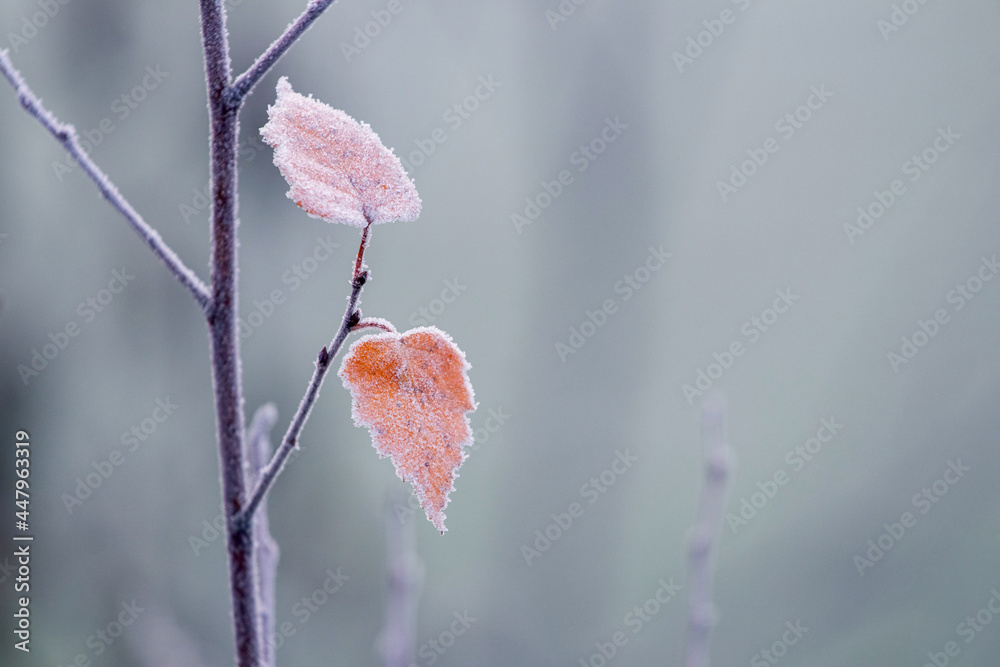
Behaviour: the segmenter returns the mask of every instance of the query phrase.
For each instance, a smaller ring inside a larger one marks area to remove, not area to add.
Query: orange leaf
[[[367,336],[356,341],[343,360],[339,375],[352,394],[352,413],[357,426],[367,426],[380,457],[390,456],[400,478],[412,483],[427,517],[443,535],[445,510],[457,471],[467,454],[461,448],[472,444],[473,436],[467,413],[476,409],[473,391],[466,372],[469,367],[464,355],[447,334],[434,327],[421,327],[402,333],[385,333]]]
[[[277,84],[277,101],[268,108],[269,121],[261,129],[262,138],[274,148],[274,162],[291,187],[287,195],[313,217],[363,227],[370,223],[416,220],[420,212],[421,202],[413,183],[392,151],[385,147],[375,132],[366,123],[359,123],[344,112],[293,91],[286,77],[282,77]]]

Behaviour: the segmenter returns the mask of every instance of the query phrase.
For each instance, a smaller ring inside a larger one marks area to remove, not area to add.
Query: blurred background
[[[719,547],[713,658],[717,665],[994,665],[1000,646],[1000,505],[996,491],[1000,386],[999,150],[1000,8],[996,3],[691,1],[666,3],[341,1],[332,7],[256,88],[241,115],[240,302],[246,413],[273,400],[281,436],[342,313],[359,230],[310,218],[285,197],[287,187],[258,136],[278,78],[372,126],[406,163],[425,205],[420,220],[374,228],[362,309],[403,329],[430,323],[448,331],[468,357],[479,409],[470,416],[477,438],[451,496],[444,537],[406,503],[408,490],[350,417],[350,394],[330,375],[292,461],[270,494],[271,528],[282,550],[277,582],[278,664],[377,665],[387,586],[384,508],[413,534],[426,572],[418,605],[415,665],[680,665],[686,620],[685,535],[693,521],[702,477],[698,411],[704,389],[723,390],[728,402],[727,434],[738,460]],[[221,501],[207,331],[196,305],[3,83],[0,93],[0,419],[3,426],[3,665],[220,665],[232,662],[233,644]],[[11,1],[0,6],[1,44],[47,106],[89,141],[94,159],[188,265],[208,280],[208,131],[197,3]],[[19,428],[31,433],[32,652],[12,649],[14,441]],[[240,73],[301,10],[303,2],[235,0],[229,6],[233,68]]]

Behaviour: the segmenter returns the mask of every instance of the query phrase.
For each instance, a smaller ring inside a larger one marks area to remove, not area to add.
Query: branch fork
[[[255,441],[253,475],[248,474],[237,319],[237,146],[239,111],[252,89],[291,46],[335,0],[311,0],[303,12],[244,73],[232,79],[225,10],[222,0],[199,0],[211,128],[212,218],[212,265],[210,285],[206,285],[140,215],[83,148],[72,125],[60,122],[40,101],[11,62],[7,49],[0,50],[0,70],[14,89],[22,106],[73,156],[100,191],[198,303],[210,329],[218,434],[223,482],[223,502],[226,519],[237,660],[239,667],[273,666],[273,657],[266,653],[261,629],[273,618],[273,608],[259,613],[257,606],[261,584],[255,571],[277,557],[267,552],[268,538],[255,544],[253,515],[297,440],[331,362],[352,328],[362,322],[356,305],[368,274],[360,267],[368,231],[366,227],[354,272],[348,306],[339,330],[330,346],[321,350],[310,385],[277,453],[261,471],[262,445]],[[268,432],[275,416],[264,415],[256,428]],[[253,483],[257,485],[248,497],[247,488]]]

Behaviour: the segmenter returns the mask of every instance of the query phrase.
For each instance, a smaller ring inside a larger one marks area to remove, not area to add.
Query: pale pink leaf
[[[416,220],[421,210],[421,201],[413,183],[392,151],[384,146],[377,135],[367,124],[358,122],[345,113],[315,99],[294,92],[286,76],[277,83],[277,100],[268,109],[269,120],[261,129],[262,138],[274,148],[274,162],[291,187],[287,195],[313,217],[363,227],[370,223]]]

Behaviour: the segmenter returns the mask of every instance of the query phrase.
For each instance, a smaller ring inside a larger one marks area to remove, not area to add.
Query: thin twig
[[[360,310],[357,305],[362,290],[370,275],[369,270],[362,270],[364,253],[368,245],[370,221],[363,231],[352,280],[352,290],[348,298],[348,304],[338,331],[329,346],[322,348],[318,356],[313,374],[302,400],[277,451],[250,495],[244,509],[236,519],[239,524],[246,524],[281,470],[292,450],[297,444],[299,434],[309,416],[332,360],[336,356],[350,332],[362,322]]]
[[[312,0],[302,14],[286,28],[285,32],[262,53],[248,70],[239,76],[230,88],[228,94],[230,101],[238,103],[243,100],[276,62],[291,46],[298,38],[335,0]]]
[[[689,567],[689,618],[684,667],[709,667],[709,634],[716,621],[716,612],[712,599],[713,578],[717,551],[717,536],[722,522],[728,491],[728,480],[734,465],[733,456],[726,442],[724,433],[725,401],[719,394],[706,399],[702,407],[702,436],[706,465],[706,475],[697,513],[696,522],[689,537],[688,549]]]
[[[282,469],[289,455],[297,444],[298,436],[309,416],[332,360],[336,355],[353,327],[359,320],[359,313],[356,307],[360,294],[368,275],[367,271],[352,281],[352,290],[348,299],[348,305],[337,333],[330,345],[321,349],[316,362],[314,371],[306,391],[290,424],[281,444],[250,495],[243,511],[237,518],[238,523],[245,524],[252,516],[273,482]]]
[[[266,498],[264,498],[254,516],[254,525],[256,568],[258,574],[259,608],[261,640],[261,662],[264,667],[275,667],[274,645],[270,640],[274,635],[276,626],[276,603],[275,591],[280,549],[270,532]],[[248,431],[248,486],[256,483],[271,456],[270,432],[276,422],[278,414],[276,407],[272,402],[257,408]]]
[[[208,288],[162,239],[157,231],[144,221],[109,178],[93,161],[80,144],[74,126],[60,122],[53,114],[44,107],[38,97],[33,93],[11,61],[7,50],[0,51],[0,69],[18,94],[20,104],[57,139],[95,183],[103,196],[129,223],[155,254],[184,286],[188,289],[207,315],[211,299]]]

